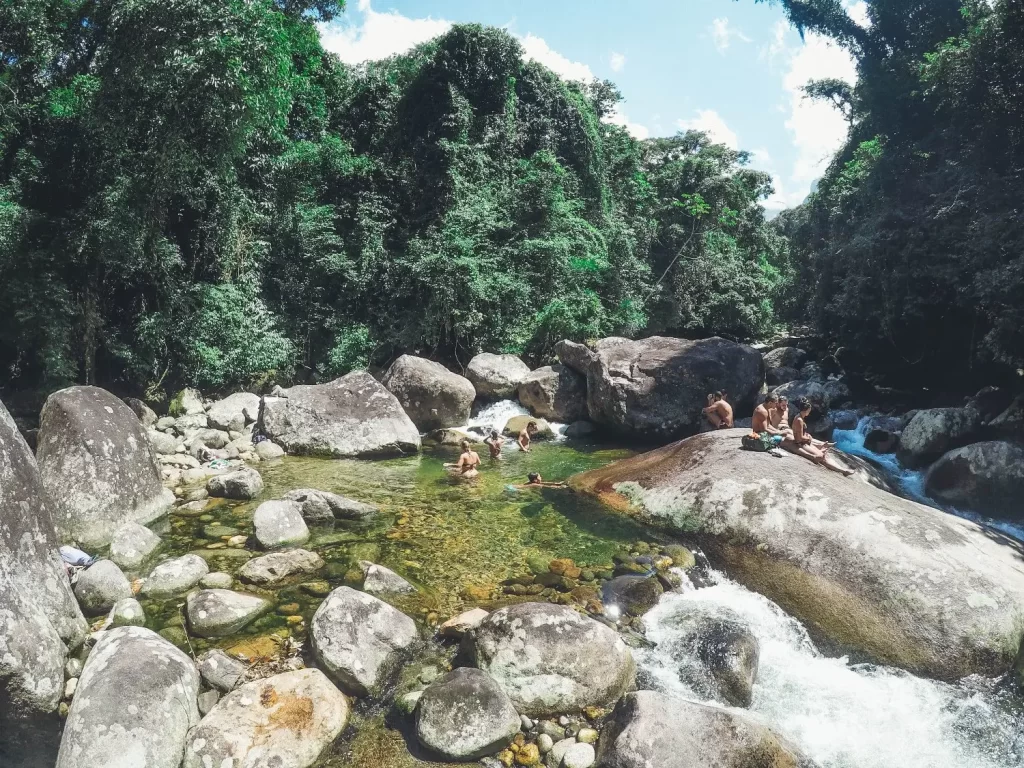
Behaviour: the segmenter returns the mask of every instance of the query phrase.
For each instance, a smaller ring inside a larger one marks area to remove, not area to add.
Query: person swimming
[[[545,482],[539,473],[534,472],[528,474],[527,478],[528,482],[524,484],[506,486],[510,489],[516,490],[530,488],[567,488],[566,482]]]
[[[504,443],[504,439],[497,430],[492,430],[489,435],[484,441],[489,450],[490,457],[493,459],[500,459],[502,447]]]
[[[464,479],[470,479],[479,476],[478,468],[481,463],[480,457],[472,448],[468,440],[462,440],[460,446],[463,451],[457,463],[444,463],[444,468],[453,474]]]

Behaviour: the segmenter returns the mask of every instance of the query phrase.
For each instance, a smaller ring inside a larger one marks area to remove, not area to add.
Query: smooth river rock
[[[973,444],[948,452],[929,468],[925,481],[925,491],[928,496],[942,504],[992,517],[1024,521],[1024,448],[1020,444],[1003,441],[987,441]]]
[[[252,500],[262,493],[264,486],[263,480],[258,471],[250,467],[244,467],[237,470],[215,475],[208,480],[206,488],[210,496],[216,498],[225,498],[235,500]]]
[[[144,428],[137,417],[119,398],[97,387],[81,386],[58,391],[48,397],[41,414],[37,459],[42,482],[51,500],[55,525],[67,544],[75,542],[87,551],[108,545],[116,529],[126,522],[149,523],[164,515],[174,502],[173,493],[162,485],[161,472]]]
[[[520,729],[520,717],[509,698],[493,678],[480,670],[471,668],[458,668],[431,683],[418,699],[415,712],[417,738],[423,746],[447,760],[468,761],[495,754],[508,746]]]
[[[472,358],[466,369],[466,377],[473,384],[477,396],[486,400],[494,400],[507,399],[515,396],[518,386],[530,372],[530,368],[517,355],[481,353]]]
[[[301,506],[301,512],[304,519],[311,523],[320,523],[331,522],[335,520],[361,520],[371,516],[378,511],[378,507],[329,492],[312,489],[294,489],[281,497],[285,500],[298,502]]]
[[[109,615],[110,623],[111,627],[132,626],[144,626],[145,622],[145,613],[140,603],[134,597],[128,597],[117,601],[112,608]]]
[[[161,543],[160,537],[150,529],[138,523],[130,522],[121,526],[114,532],[110,546],[110,559],[121,568],[131,571],[137,569],[154,553]]]
[[[661,337],[633,340],[612,337],[597,341],[593,349],[566,340],[555,345],[561,362],[584,375],[587,380],[587,402],[590,419],[627,437],[663,440],[695,433],[701,426],[708,393],[725,389],[737,413],[745,413],[752,409],[755,398],[764,381],[765,370],[762,356],[751,347],[715,337],[698,341]]]
[[[204,682],[212,688],[225,693],[232,691],[241,684],[248,669],[246,664],[220,649],[214,649],[206,652],[198,658],[197,663],[200,674]]]
[[[209,567],[206,561],[197,554],[190,553],[164,562],[156,566],[144,580],[141,590],[142,594],[152,597],[165,597],[185,592],[195,586],[209,571]]]
[[[420,437],[416,426],[402,408],[397,398],[365,371],[357,371],[326,384],[297,386],[283,391],[286,397],[264,398],[261,417],[263,431],[290,454],[342,458],[404,455],[417,452],[420,447]]]
[[[390,569],[368,561],[361,561],[357,563],[364,574],[363,590],[372,594],[410,594],[416,592],[416,588],[404,578]]]
[[[186,612],[190,628],[194,633],[202,637],[224,637],[239,631],[273,607],[269,602],[256,596],[223,589],[203,589],[189,594],[186,599]]]
[[[402,355],[388,369],[381,382],[397,399],[418,429],[423,432],[443,428],[463,425],[468,422],[476,392],[472,383],[467,379],[450,371],[439,363],[411,355]]]
[[[340,587],[330,593],[314,614],[310,627],[311,644],[315,656],[321,667],[346,693],[357,696],[375,695],[400,661],[402,652],[417,640],[418,635],[414,621],[388,604],[368,594],[346,587]]]
[[[314,552],[303,549],[296,549],[271,553],[247,561],[239,571],[239,578],[244,582],[261,586],[276,584],[295,575],[314,573],[325,565],[324,560]]]
[[[668,530],[695,536],[714,562],[747,587],[766,596],[806,624],[810,631],[842,647],[861,650],[877,660],[950,681],[975,672],[995,678],[1009,669],[1024,636],[1024,558],[1020,545],[968,521],[896,496],[852,478],[847,478],[789,454],[781,459],[739,449],[744,430],[724,430],[690,438],[570,479],[570,486]]]
[[[790,743],[759,721],[731,710],[708,706],[650,691],[639,691],[623,697],[601,735],[598,748],[598,764],[604,768],[784,768],[813,768],[813,764]]]
[[[301,506],[298,502],[276,500],[262,503],[256,509],[253,516],[253,522],[256,538],[262,547],[269,549],[286,546],[301,545],[310,539],[310,533],[301,513]]]
[[[609,627],[566,607],[544,603],[522,603],[499,609],[488,616],[469,634],[471,654],[477,667],[491,675],[510,697],[518,712],[533,717],[578,712],[589,706],[608,706],[634,683],[635,665],[631,653],[617,633]]]
[[[937,408],[918,411],[906,426],[901,434],[897,457],[906,467],[917,468],[924,467],[947,452],[968,442],[977,434],[980,427],[980,417],[977,411],[971,408]]]
[[[122,627],[103,632],[87,660],[69,713],[60,747],[56,768],[113,768],[121,766],[144,768],[179,768],[189,731],[200,721],[196,700],[199,688],[199,675],[191,659],[157,634],[143,627]]]
[[[586,381],[581,374],[564,365],[555,365],[540,368],[529,373],[519,384],[517,392],[519,401],[535,416],[561,423],[569,423],[584,419],[588,416]]]
[[[74,589],[75,595],[83,611],[91,616],[109,612],[116,602],[125,598],[131,598],[133,594],[130,582],[118,566],[110,560],[100,560],[87,567],[79,573]]]
[[[183,768],[221,768],[249,766],[256,768],[308,768],[318,762],[321,756],[342,732],[348,720],[350,708],[347,698],[318,669],[303,669],[279,674],[243,685],[222,698],[203,719],[191,734],[185,751]]]

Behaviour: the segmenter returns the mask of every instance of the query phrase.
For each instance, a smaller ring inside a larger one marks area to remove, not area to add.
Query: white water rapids
[[[752,631],[760,643],[760,662],[750,710],[798,746],[822,768],[1020,768],[1024,762],[1024,706],[1015,696],[1000,690],[997,682],[973,676],[953,685],[916,677],[897,669],[865,664],[851,664],[844,658],[828,658],[819,653],[802,625],[768,600],[715,573],[718,583],[708,588],[664,595],[658,605],[644,617],[648,640],[666,644],[674,637],[673,616],[686,611],[694,601],[705,610],[739,617]],[[656,648],[634,651],[640,666],[657,689],[693,700],[702,700],[678,678],[672,656]]]
[[[493,429],[502,432],[508,420],[516,416],[530,415],[529,411],[517,401],[511,400],[502,400],[486,405],[470,418],[467,428],[474,427],[489,430]],[[564,433],[566,425],[553,422],[549,422],[557,440],[564,439]]]

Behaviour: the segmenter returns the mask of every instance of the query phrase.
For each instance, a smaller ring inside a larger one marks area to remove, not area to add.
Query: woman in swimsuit
[[[445,463],[443,467],[453,474],[464,479],[469,479],[477,477],[479,473],[477,468],[480,466],[481,461],[479,455],[472,449],[470,444],[467,440],[463,440],[460,445],[463,452],[460,457],[457,463]]]
[[[799,400],[794,404],[799,412],[792,425],[792,435],[786,438],[781,447],[790,452],[805,458],[828,469],[842,474],[848,477],[854,474],[854,470],[845,468],[836,463],[829,455],[829,447],[819,447],[806,429],[806,419],[812,410],[812,406],[804,400]]]

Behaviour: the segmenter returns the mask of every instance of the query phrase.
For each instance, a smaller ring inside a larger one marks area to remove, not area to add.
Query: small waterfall
[[[521,415],[529,416],[531,412],[515,400],[501,400],[487,405],[480,409],[470,420],[466,426],[487,432],[493,429],[500,432],[504,427],[509,419]],[[567,425],[554,422],[549,422],[555,434],[555,440],[564,440],[564,433]]]
[[[996,682],[972,676],[955,685],[919,678],[897,669],[824,657],[819,653],[802,625],[768,600],[715,573],[718,583],[707,588],[664,595],[658,605],[644,617],[648,640],[666,645],[677,631],[673,617],[694,609],[740,618],[755,633],[760,645],[760,663],[751,710],[803,749],[822,768],[1016,768],[1024,764],[1024,731],[1021,727],[1022,703],[1008,693],[998,691]],[[656,647],[634,651],[640,666],[655,688],[696,701],[702,699],[680,681],[676,671],[679,662]]]

